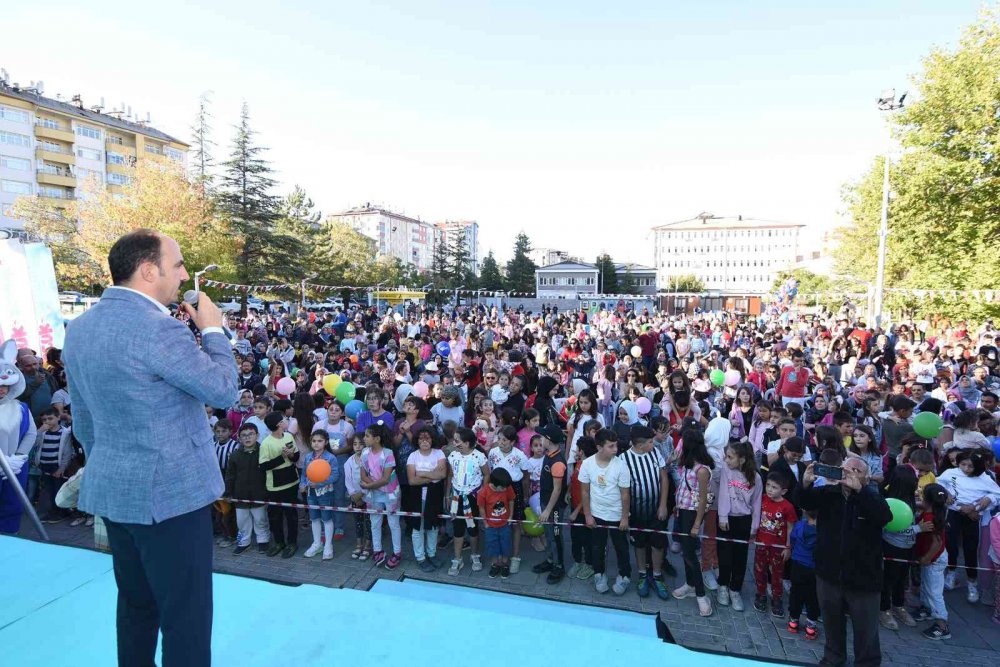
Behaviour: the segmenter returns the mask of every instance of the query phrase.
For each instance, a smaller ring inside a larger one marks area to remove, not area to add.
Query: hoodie
[[[718,501],[721,472],[723,468],[727,467],[724,462],[725,448],[728,443],[732,426],[729,419],[720,416],[711,420],[706,428],[704,436],[706,447],[715,464],[712,473],[709,484],[709,510],[718,509]]]

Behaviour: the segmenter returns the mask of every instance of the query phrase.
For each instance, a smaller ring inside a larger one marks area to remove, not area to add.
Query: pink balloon
[[[729,387],[734,387],[738,385],[741,380],[741,376],[738,370],[730,369],[725,372],[725,385]]]
[[[651,409],[651,403],[648,398],[643,397],[639,397],[635,402],[637,410],[639,414],[644,415],[649,413]]]
[[[278,393],[288,396],[294,392],[296,386],[294,380],[288,377],[284,377],[277,381],[275,388]]]
[[[429,391],[429,387],[426,383],[422,381],[418,381],[412,387],[414,395],[420,398],[425,398]]]

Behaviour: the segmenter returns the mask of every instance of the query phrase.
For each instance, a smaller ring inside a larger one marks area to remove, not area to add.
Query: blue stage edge
[[[457,656],[506,656],[522,667],[550,667],[554,664],[593,664],[611,659],[618,664],[697,664],[701,667],[762,665],[766,663],[734,657],[695,652],[659,640],[653,616],[412,580],[380,580],[371,591],[326,588],[312,585],[289,586],[216,573],[213,663],[218,666],[263,667],[297,664],[324,665],[369,664],[381,666],[436,667],[453,664]],[[79,549],[39,543],[13,537],[0,537],[0,561],[6,564],[0,595],[0,639],[4,665],[114,665],[116,590],[110,555]]]

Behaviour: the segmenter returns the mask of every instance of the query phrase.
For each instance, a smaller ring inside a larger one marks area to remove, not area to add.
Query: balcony
[[[70,126],[61,124],[54,126],[50,124],[44,124],[40,121],[36,121],[35,126],[35,137],[40,138],[49,139],[66,142],[72,144],[75,140],[75,134]]]
[[[39,192],[38,197],[46,203],[54,205],[57,207],[62,207],[66,205],[66,203],[70,202],[76,199],[75,195],[71,192],[66,192],[58,197],[51,193]]]
[[[120,153],[124,155],[136,156],[136,143],[121,141],[113,137],[108,137],[105,141],[106,148],[107,150]]]
[[[36,147],[36,157],[45,161],[52,162],[57,162],[63,164],[75,165],[76,158],[70,149],[51,145],[40,145]]]
[[[47,166],[37,170],[37,180],[39,184],[67,187],[76,187],[77,184],[75,175],[68,169]]]

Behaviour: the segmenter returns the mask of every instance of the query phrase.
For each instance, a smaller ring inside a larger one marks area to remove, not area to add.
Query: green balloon
[[[887,502],[892,513],[892,519],[883,527],[887,532],[896,533],[903,531],[913,525],[913,512],[909,505],[900,499],[892,498],[888,498]]]
[[[928,439],[937,437],[940,433],[943,427],[943,422],[940,416],[934,413],[928,412],[921,412],[913,419],[913,428],[916,433],[922,437]]]
[[[524,533],[530,536],[535,537],[541,536],[544,532],[544,527],[538,522],[538,518],[534,511],[530,508],[525,508],[525,521],[522,525]]]
[[[722,386],[725,381],[725,373],[720,369],[716,369],[710,372],[710,379],[713,385],[718,386]]]
[[[356,397],[356,388],[351,382],[342,382],[335,388],[335,396],[338,402],[345,406]]]

